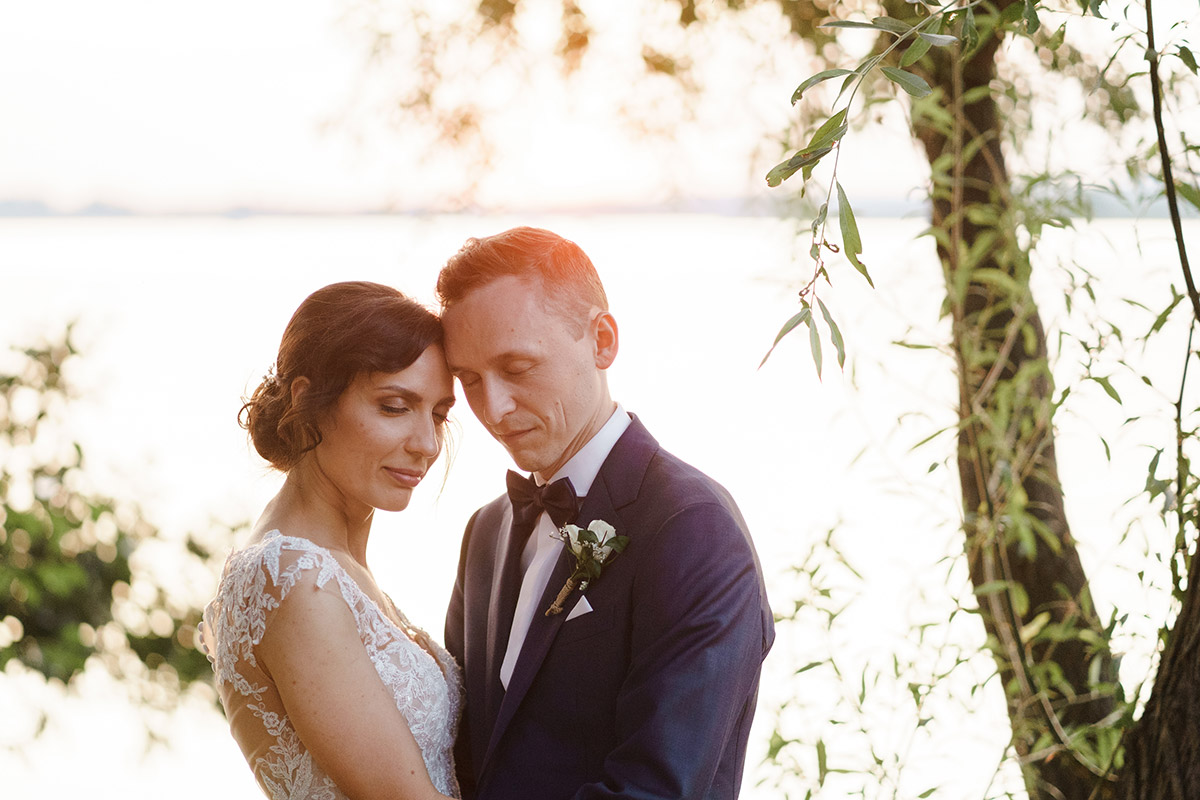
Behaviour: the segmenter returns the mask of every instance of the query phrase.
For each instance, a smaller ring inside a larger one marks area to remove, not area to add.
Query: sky
[[[394,100],[411,81],[411,61],[402,56],[369,71],[363,19],[393,25],[401,49],[413,23],[401,12],[412,3],[330,0],[187,3],[179,0],[44,0],[0,3],[0,205],[0,213],[30,202],[66,214],[100,204],[143,213],[214,212],[242,209],[321,213],[460,207],[464,192],[474,184],[473,207],[492,210],[659,206],[682,199],[744,198],[779,201],[798,190],[797,180],[769,191],[762,177],[784,154],[778,136],[797,116],[787,101],[798,82],[822,67],[797,48],[764,46],[763,42],[784,41],[777,15],[767,6],[705,28],[691,43],[696,74],[711,91],[689,108],[674,82],[647,79],[640,65],[642,43],[674,46],[673,3],[584,3],[596,30],[589,59],[568,86],[562,83],[555,68],[535,59],[497,71],[479,58],[478,47],[445,74],[450,93],[469,97],[488,113],[487,144],[500,154],[485,173],[465,159],[426,149],[431,133],[412,114],[394,113]],[[900,105],[885,106],[883,128],[857,129],[843,140],[838,177],[852,198],[919,200],[928,170],[908,135]],[[1055,101],[1068,116],[1038,115],[1053,125],[1026,138],[1020,148],[1035,169],[1076,169],[1101,182],[1123,167],[1106,161],[1108,143],[1097,129],[1072,124],[1071,114],[1082,114],[1082,94],[1067,86]],[[558,0],[525,0],[520,33],[535,54],[552,54],[558,37]],[[1161,42],[1170,50],[1175,19],[1195,14],[1194,5],[1182,0],[1157,7]],[[1109,21],[1075,18],[1081,33],[1100,42],[1112,39]],[[442,0],[432,5],[448,23],[468,0]],[[391,11],[375,18],[361,12],[374,7]],[[1053,28],[1067,15],[1047,16],[1044,24]],[[1045,147],[1054,128],[1060,145]],[[658,128],[658,136],[642,136],[643,128]]]
[[[51,0],[36,3],[6,3],[0,6],[0,184],[0,200],[39,200],[59,211],[73,211],[100,202],[143,210],[195,210],[237,205],[343,209],[380,201],[388,191],[382,176],[357,164],[346,142],[321,136],[318,128],[358,69],[357,54],[336,29],[336,2],[184,2]]]
[[[800,48],[763,45],[786,40],[771,4],[706,26],[688,45],[696,75],[709,92],[687,101],[674,81],[646,78],[639,58],[645,40],[668,49],[679,46],[672,3],[584,3],[596,32],[585,64],[566,85],[549,61],[559,37],[558,0],[525,0],[519,31],[532,56],[524,61],[509,54],[503,70],[486,62],[478,45],[446,62],[445,96],[467,97],[487,115],[486,145],[498,153],[486,172],[472,162],[480,143],[468,143],[465,157],[427,148],[432,131],[411,113],[395,111],[395,102],[413,78],[408,48],[417,47],[407,3],[350,0],[167,2],[148,0],[46,0],[0,3],[0,204],[35,203],[64,214],[102,204],[141,213],[216,212],[246,209],[309,213],[458,208],[469,186],[473,207],[491,210],[661,206],[672,201],[742,198],[781,201],[799,189],[797,179],[770,191],[762,176],[785,155],[778,138],[798,114],[787,101],[798,82],[822,67]],[[919,200],[928,170],[906,130],[902,105],[880,107],[884,126],[853,130],[843,141],[838,176],[852,198]],[[1121,165],[1108,163],[1104,133],[1071,120],[1083,112],[1081,92],[1068,86],[1054,100],[1066,117],[1037,115],[1044,127],[1022,141],[1021,152],[1036,168],[1075,169],[1102,181]],[[401,55],[368,70],[364,22],[391,27]],[[1183,0],[1158,7],[1161,42],[1171,42],[1170,23],[1195,11]],[[1079,33],[1103,43],[1114,37],[1106,20],[1075,18]],[[455,24],[452,9],[474,7],[466,0],[436,2],[435,27]],[[1048,28],[1067,17],[1046,16]],[[853,48],[855,30],[841,33]]]
[[[34,202],[66,214],[100,204],[146,213],[209,212],[240,208],[311,212],[413,209],[446,204],[480,176],[459,160],[426,157],[427,130],[405,115],[384,129],[376,115],[406,79],[403,62],[389,62],[383,71],[364,70],[366,46],[348,0],[168,2],[148,0],[45,0],[0,5],[0,203]],[[596,38],[597,66],[565,90],[550,67],[532,65],[517,82],[473,64],[452,77],[487,100],[494,115],[489,144],[502,151],[473,198],[486,208],[661,204],[674,198],[781,197],[780,190],[768,191],[762,176],[779,158],[778,144],[765,144],[788,123],[790,91],[811,66],[783,48],[771,52],[752,37],[713,37],[699,67],[718,92],[695,109],[692,124],[668,124],[651,143],[618,118],[617,106],[645,115],[639,121],[684,109],[673,85],[652,86],[640,72],[639,35],[656,21],[593,4],[592,21],[610,35]],[[868,160],[862,188],[877,194],[881,180],[897,194],[919,181],[921,172],[906,136],[887,150],[888,170]],[[533,13],[522,32],[537,46],[553,50],[557,17]],[[761,14],[747,15],[746,26],[777,24]],[[670,15],[669,3],[649,9]]]
[[[362,86],[363,50],[342,17],[346,4],[331,0],[187,3],[140,0],[52,0],[36,3],[6,3],[0,14],[0,200],[36,200],[58,211],[75,211],[97,202],[145,211],[206,211],[239,206],[297,211],[350,211],[429,203],[463,176],[423,174],[405,132],[392,133],[381,141],[355,142],[362,130],[342,126],[347,103]],[[515,182],[515,197],[534,199]],[[545,152],[547,137],[536,137],[538,148]]]

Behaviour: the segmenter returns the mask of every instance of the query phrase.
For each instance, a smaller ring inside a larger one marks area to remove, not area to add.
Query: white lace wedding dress
[[[217,685],[233,734],[264,792],[273,800],[338,800],[345,797],[309,754],[292,727],[273,682],[255,659],[255,650],[271,620],[272,613],[296,586],[323,587],[333,580],[354,615],[360,638],[383,683],[388,687],[420,747],[434,787],[443,794],[459,798],[452,751],[462,704],[462,671],[451,656],[424,633],[413,628],[393,604],[392,611],[420,642],[415,641],[381,611],[329,552],[311,541],[271,531],[256,543],[229,556],[216,597],[204,611],[203,642],[215,669]]]

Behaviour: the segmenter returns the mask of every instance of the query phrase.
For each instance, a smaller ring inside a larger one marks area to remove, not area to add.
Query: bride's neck
[[[328,549],[344,551],[360,564],[366,567],[366,546],[374,511],[372,507],[348,503],[345,496],[302,462],[289,472],[280,491],[267,506],[263,516],[270,528],[278,528],[286,535],[303,536]]]

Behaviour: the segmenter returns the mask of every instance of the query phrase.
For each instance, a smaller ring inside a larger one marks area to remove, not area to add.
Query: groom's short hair
[[[443,309],[451,307],[473,290],[499,278],[510,276],[538,281],[557,311],[585,326],[588,313],[593,307],[608,311],[608,302],[604,288],[591,260],[577,244],[545,229],[529,227],[517,227],[488,237],[468,239],[460,251],[450,258],[439,274],[436,291]]]

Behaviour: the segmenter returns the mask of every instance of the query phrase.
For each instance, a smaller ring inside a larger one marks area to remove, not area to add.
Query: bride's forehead
[[[440,394],[451,382],[442,348],[431,346],[417,361],[405,368],[397,371],[359,372],[348,384],[345,391],[354,391],[364,393],[386,393],[418,400],[425,399],[440,400]]]

